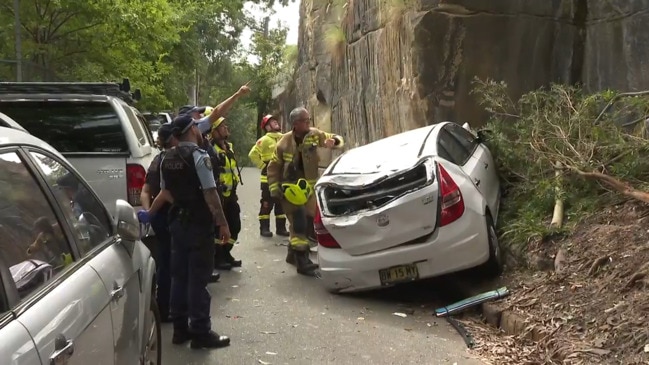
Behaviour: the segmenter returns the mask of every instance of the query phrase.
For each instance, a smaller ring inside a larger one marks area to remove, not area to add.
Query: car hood
[[[318,181],[318,185],[327,184],[361,186],[373,183],[384,178],[411,169],[426,156],[420,156],[421,148],[429,134],[431,127],[426,127],[409,131],[385,138],[369,144],[354,148],[346,152],[338,158]]]

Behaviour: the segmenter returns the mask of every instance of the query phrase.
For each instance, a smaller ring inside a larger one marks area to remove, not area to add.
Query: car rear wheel
[[[161,352],[161,320],[159,311],[155,297],[152,296],[149,310],[146,317],[147,318],[145,330],[145,340],[146,342],[142,359],[141,364],[146,365],[160,365],[162,353]]]
[[[488,237],[489,253],[489,257],[488,261],[484,264],[483,268],[486,274],[492,276],[497,276],[501,274],[503,270],[504,264],[504,257],[502,249],[501,249],[496,229],[492,218],[488,212],[486,215],[486,221]]]

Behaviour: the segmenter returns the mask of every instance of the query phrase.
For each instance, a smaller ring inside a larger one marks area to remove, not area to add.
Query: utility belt
[[[211,222],[211,213],[209,210],[201,212],[201,208],[189,208],[184,206],[174,205],[169,208],[168,219],[169,224],[175,220],[177,220],[183,225],[187,225],[191,222],[203,224],[203,220],[206,224],[207,223]]]

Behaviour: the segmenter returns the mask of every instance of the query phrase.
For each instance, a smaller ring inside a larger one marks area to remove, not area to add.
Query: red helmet
[[[260,128],[263,130],[265,130],[266,125],[271,121],[269,120],[275,119],[273,115],[268,114],[263,117],[262,120],[260,124]]]

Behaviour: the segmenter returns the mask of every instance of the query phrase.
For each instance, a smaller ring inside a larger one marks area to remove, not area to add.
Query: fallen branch
[[[615,95],[603,109],[597,117],[593,123],[596,124],[600,121],[601,118],[615,102],[619,99],[623,97],[627,97],[640,96],[649,95],[649,90],[643,90],[645,91],[634,92],[630,92],[622,93]]]
[[[555,164],[555,179],[556,177],[555,185],[555,203],[552,220],[550,226],[553,228],[558,229],[562,227],[564,211],[564,206],[562,198],[562,190],[560,178],[561,176],[561,163],[557,161]]]
[[[609,255],[605,255],[596,259],[592,264],[588,272],[588,276],[592,276],[598,271],[600,267],[604,266],[610,259]]]
[[[611,176],[598,172],[586,172],[574,167],[567,166],[570,170],[574,172],[583,177],[602,181],[604,183],[620,193],[626,196],[640,201],[649,204],[649,193],[635,189],[629,184]]]

